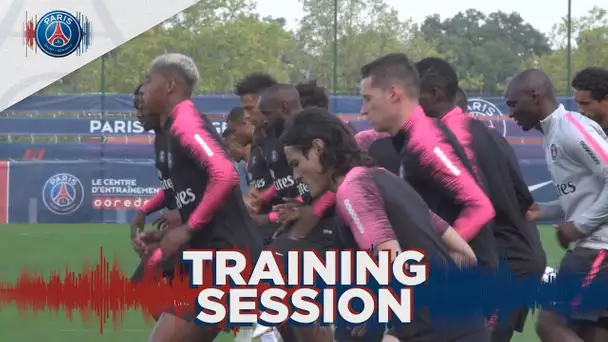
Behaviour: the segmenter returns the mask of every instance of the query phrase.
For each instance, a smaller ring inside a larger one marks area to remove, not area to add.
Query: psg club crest
[[[84,198],[84,189],[80,180],[76,177],[67,173],[61,173],[52,176],[44,184],[42,192],[42,198],[44,203],[48,210],[58,215],[66,215],[74,213],[82,205]]]
[[[483,99],[473,98],[468,100],[467,107],[470,114],[479,118],[485,123],[489,126],[496,129],[505,136],[507,135],[507,126],[506,121],[501,118],[504,115],[498,107],[492,103]]]
[[[555,161],[557,158],[558,154],[558,150],[555,144],[551,144],[550,148],[550,152],[552,161]]]
[[[24,33],[26,46],[34,51],[36,47],[45,54],[52,57],[59,58],[67,57],[76,51],[78,55],[87,50],[91,43],[91,24],[86,17],[79,13],[75,15],[63,10],[54,10],[45,14],[38,19],[26,19],[25,29]]]

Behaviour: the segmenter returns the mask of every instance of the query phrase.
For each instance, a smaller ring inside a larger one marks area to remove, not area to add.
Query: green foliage
[[[102,83],[107,93],[130,92],[144,77],[153,58],[166,52],[180,52],[191,56],[199,66],[201,78],[197,91],[201,93],[231,93],[236,82],[246,74],[256,71],[269,72],[281,81],[292,82],[313,78],[338,93],[357,94],[359,85],[359,67],[384,53],[403,51],[416,60],[430,56],[439,56],[450,60],[458,71],[463,88],[486,95],[499,95],[511,76],[526,67],[540,67],[549,72],[561,94],[567,89],[565,38],[566,22],[556,25],[553,33],[548,37],[523,20],[519,14],[499,12],[485,14],[471,8],[443,20],[437,15],[428,17],[419,27],[408,20],[400,19],[397,12],[383,0],[338,0],[337,50],[337,84],[333,86],[334,60],[334,35],[333,18],[334,0],[300,0],[304,15],[296,32],[286,30],[284,18],[261,17],[253,14],[254,0],[214,0],[196,5],[119,47],[103,58],[104,70],[103,81],[101,58],[76,71],[43,90],[49,93],[101,92]],[[573,71],[589,65],[608,66],[608,15],[606,10],[595,8],[585,16],[573,20]]]

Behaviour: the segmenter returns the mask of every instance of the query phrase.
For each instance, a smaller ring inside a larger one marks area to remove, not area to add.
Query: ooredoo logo
[[[66,173],[60,173],[52,176],[44,184],[42,192],[42,198],[45,205],[48,210],[58,215],[67,215],[75,212],[82,205],[84,198],[84,189],[80,180],[73,175]]]

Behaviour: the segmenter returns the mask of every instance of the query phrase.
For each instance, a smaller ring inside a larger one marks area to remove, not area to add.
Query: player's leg
[[[159,318],[149,338],[149,342],[212,342],[219,333],[220,329],[212,329],[205,327],[198,326],[189,319],[175,316],[169,313],[163,313]]]
[[[304,341],[333,342],[333,334],[330,327],[326,326],[322,326],[318,323],[305,326],[295,326],[292,324],[283,324],[277,328],[284,342],[297,342]],[[286,257],[291,250],[309,250],[315,248],[308,240],[294,239],[289,237],[288,234],[283,234],[276,238],[268,247],[268,249],[274,251],[279,256]]]
[[[491,342],[507,342],[511,341],[515,331],[522,333],[523,331],[528,313],[528,308],[519,308],[509,315],[509,319],[505,322],[501,322],[500,320],[496,320],[492,329],[492,335]]]
[[[560,289],[559,293],[569,293],[563,298],[557,298],[554,306],[542,310],[539,315],[537,323],[537,333],[542,341],[584,341],[580,336],[587,336],[589,330],[597,327],[604,310],[585,310],[585,302],[594,301],[588,296],[592,291],[596,277],[605,277],[608,270],[608,264],[605,251],[577,247],[567,252],[561,262],[555,281]],[[585,321],[594,322],[589,326]],[[573,287],[579,290],[572,291]]]

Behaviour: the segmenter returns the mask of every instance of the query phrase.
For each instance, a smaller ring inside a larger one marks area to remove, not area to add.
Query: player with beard
[[[606,256],[608,245],[608,142],[602,129],[597,123],[578,113],[567,110],[558,102],[553,84],[550,79],[542,70],[528,69],[514,76],[505,90],[505,98],[512,117],[525,132],[535,128],[543,133],[543,147],[550,173],[558,194],[558,200],[548,203],[533,204],[526,216],[531,220],[565,220],[566,222],[555,225],[558,240],[563,247],[568,249],[561,262],[555,280],[557,296],[550,307],[544,307],[540,312],[537,323],[537,332],[542,341],[608,341],[608,320],[605,316],[605,307],[598,308],[594,297],[605,292],[605,283],[600,279],[608,277],[608,260]]]
[[[497,141],[499,133],[486,127],[482,122],[462,112],[461,108],[455,105],[457,92],[459,88],[456,72],[448,62],[439,58],[426,58],[415,64],[420,77],[420,104],[428,116],[439,119],[456,137],[459,143],[463,146],[468,159],[476,173],[477,179],[484,183],[496,213],[493,222],[494,235],[500,256],[505,256],[511,270],[517,278],[529,278],[536,277],[540,282],[546,266],[546,258],[537,258],[540,253],[544,254],[543,250],[536,227],[531,229],[524,216],[530,204],[522,210],[516,189],[528,188],[519,174],[510,171],[509,158],[501,154],[506,142],[503,137],[503,149],[498,146]],[[510,341],[514,331],[522,332],[529,307],[521,307],[507,313],[506,324],[498,324],[493,327],[492,341],[497,342]]]
[[[168,136],[168,147],[167,160],[176,201],[184,225],[166,230],[160,242],[160,247],[152,252],[148,266],[152,268],[166,258],[187,248],[219,250],[228,249],[250,250],[252,260],[256,260],[262,247],[255,225],[249,216],[243,203],[236,169],[221,147],[221,139],[209,120],[197,111],[190,99],[199,77],[198,71],[192,59],[180,54],[166,54],[155,59],[152,63],[145,83],[144,110],[159,114],[162,126]],[[158,342],[187,341],[197,342],[213,341],[221,328],[202,327],[192,322],[197,314],[193,308],[189,313],[175,315],[168,310],[161,315],[148,341]]]
[[[446,223],[433,214],[422,199],[413,188],[393,174],[384,169],[370,166],[371,160],[367,160],[360,152],[356,142],[346,126],[338,118],[321,108],[310,108],[295,116],[293,124],[282,136],[286,158],[293,168],[294,178],[308,185],[312,196],[318,196],[328,191],[337,192],[337,214],[349,229],[341,233],[348,240],[354,241],[355,248],[362,250],[391,250],[394,258],[400,251],[413,249],[426,251],[428,260],[448,262],[451,254],[464,265],[475,263],[476,259],[472,250],[464,240]],[[433,341],[433,335],[425,310],[419,310],[412,319],[412,323],[398,329],[396,334],[402,341]],[[338,334],[338,341],[379,341],[384,333],[383,327],[379,336],[371,336],[361,339],[364,329],[353,329],[351,334]],[[469,336],[469,341],[480,341],[474,336]]]
[[[491,270],[496,269],[498,261],[492,229],[489,225],[495,214],[492,204],[477,181],[472,167],[467,158],[463,148],[449,130],[440,123],[426,116],[418,101],[420,90],[420,80],[414,64],[404,54],[394,53],[383,56],[361,68],[363,104],[362,112],[366,112],[369,121],[376,131],[390,133],[393,137],[393,143],[401,157],[400,174],[421,196],[432,211],[451,225],[471,245],[481,266]],[[443,339],[449,340],[487,333],[485,316],[480,311],[480,315],[468,324],[441,331]]]
[[[608,133],[608,69],[594,67],[590,67],[582,70],[577,73],[572,81],[571,85],[574,90],[574,98],[578,105],[578,109],[580,113],[599,123],[606,133]]]
[[[143,258],[131,278],[132,281],[139,281],[143,276],[146,261],[145,258],[150,250],[155,248],[160,240],[162,232],[142,232],[145,224],[145,217],[164,208],[169,209],[152,223],[161,229],[179,226],[182,222],[179,213],[176,209],[176,205],[166,160],[167,152],[167,136],[161,128],[159,116],[143,111],[143,83],[136,88],[134,95],[134,106],[138,120],[146,131],[155,130],[154,146],[155,154],[155,164],[161,187],[152,199],[146,202],[143,207],[139,209],[135,216],[131,225],[131,238],[134,249]],[[171,260],[163,266],[165,276],[172,277],[175,264],[175,260]]]
[[[291,203],[302,202],[297,206],[285,206],[278,209],[278,220],[283,223],[285,230],[270,244],[269,249],[276,251],[278,255],[286,256],[289,250],[307,250],[312,249],[323,252],[333,246],[333,238],[335,194],[328,192],[321,195],[313,201],[305,185],[294,180],[292,168],[288,164],[283,150],[283,146],[279,139],[284,130],[294,116],[302,110],[298,91],[293,85],[283,84],[277,84],[264,91],[260,97],[259,108],[267,123],[267,134],[263,143],[264,156],[270,170],[274,185],[252,201],[251,206],[256,208],[274,198],[282,198]],[[283,340],[287,342],[296,342],[301,338],[305,340],[316,341],[333,341],[331,328],[317,324],[301,327],[285,324],[279,328]]]

